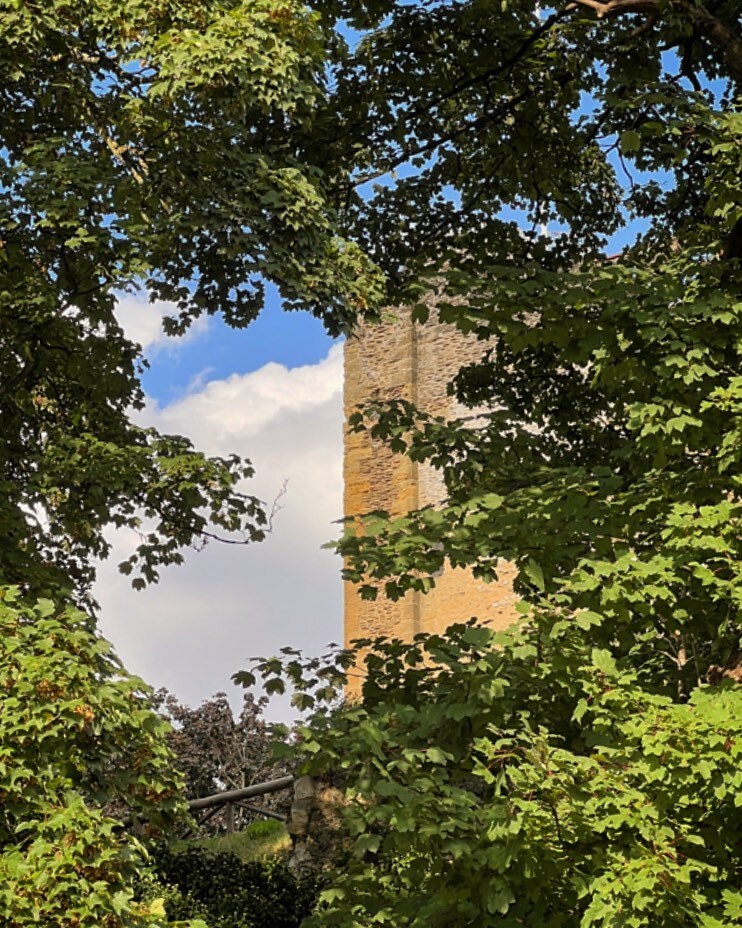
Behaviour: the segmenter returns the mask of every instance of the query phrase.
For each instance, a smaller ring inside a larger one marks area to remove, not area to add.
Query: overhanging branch
[[[645,14],[651,22],[659,21],[669,10],[682,11],[700,34],[723,52],[725,62],[732,76],[742,81],[742,38],[731,25],[716,17],[706,9],[696,5],[690,0],[673,0],[669,3],[663,3],[658,0],[571,0],[564,9],[571,10],[586,8],[595,11],[599,19],[629,14]]]

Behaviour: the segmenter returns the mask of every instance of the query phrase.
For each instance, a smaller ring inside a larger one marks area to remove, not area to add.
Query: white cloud
[[[194,322],[184,336],[176,338],[166,335],[162,327],[164,317],[177,315],[177,308],[174,304],[160,301],[150,302],[146,295],[123,294],[117,301],[116,315],[128,338],[141,345],[145,355],[152,357],[160,350],[166,347],[175,347],[186,339],[196,337],[208,328],[208,321],[206,317],[201,317]]]
[[[134,592],[114,566],[125,556],[132,539],[118,538],[113,556],[102,568],[97,589],[103,633],[113,641],[127,668],[156,686],[165,685],[186,702],[195,703],[219,690],[231,690],[230,674],[246,666],[249,656],[273,654],[287,644],[315,654],[329,642],[342,640],[342,594],[338,559],[320,546],[340,532],[333,522],[342,516],[342,349],[336,345],[321,363],[290,369],[271,362],[253,373],[210,383],[164,409],[153,404],[144,412],[144,420],[164,432],[188,435],[197,447],[210,454],[239,453],[251,459],[257,471],[247,490],[271,503],[287,480],[287,491],[274,522],[274,531],[263,543],[241,547],[213,543],[201,552],[188,552],[185,565],[164,570],[159,584],[140,593]]]

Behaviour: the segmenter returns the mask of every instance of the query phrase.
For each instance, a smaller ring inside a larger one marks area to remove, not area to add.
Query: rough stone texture
[[[297,875],[320,871],[334,865],[346,849],[341,830],[341,811],[346,802],[341,789],[306,776],[297,779],[294,785],[294,797],[289,818],[288,829],[292,839],[292,851],[289,861],[289,868]]]
[[[426,324],[413,323],[408,313],[397,310],[396,320],[379,325],[362,327],[345,344],[345,421],[358,405],[373,399],[406,399],[428,413],[452,417],[462,412],[455,400],[447,394],[447,384],[463,365],[479,360],[486,349],[481,342],[437,321],[434,314]],[[505,563],[499,583],[478,582],[469,571],[447,569],[438,577],[435,589],[426,596],[413,591],[395,603],[380,596],[376,601],[361,601],[353,584],[345,584],[345,642],[368,636],[387,635],[410,639],[419,631],[440,632],[450,624],[474,617],[499,629],[509,624],[515,616],[515,598],[512,588],[513,569]],[[344,463],[345,515],[357,515],[379,508],[396,515],[440,500],[445,492],[439,474],[428,466],[418,465],[402,455],[392,454],[385,446],[363,434],[353,434],[346,430]],[[361,681],[356,677],[352,690],[357,688]]]

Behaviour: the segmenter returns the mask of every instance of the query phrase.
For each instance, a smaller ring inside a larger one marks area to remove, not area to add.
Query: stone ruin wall
[[[478,361],[485,352],[482,342],[432,318],[424,324],[413,323],[408,312],[396,311],[397,320],[360,328],[356,336],[346,340],[344,407],[346,421],[357,405],[372,399],[406,399],[430,414],[454,417],[464,411],[447,392],[447,384],[464,364]],[[498,583],[488,583],[475,579],[469,570],[446,568],[437,579],[436,587],[427,596],[412,590],[396,603],[381,596],[374,601],[361,600],[353,583],[345,586],[345,644],[357,638],[386,635],[410,639],[418,632],[441,632],[450,624],[474,617],[500,630],[515,618],[515,598],[512,588],[513,569],[505,564]],[[365,434],[351,434],[346,427],[344,463],[345,515],[354,515],[380,508],[396,515],[442,500],[444,493],[442,478],[434,469],[390,452],[381,442],[372,440]]]

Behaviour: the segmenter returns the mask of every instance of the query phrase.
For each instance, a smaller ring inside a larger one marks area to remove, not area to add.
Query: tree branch
[[[595,11],[599,19],[627,14],[647,14],[652,21],[658,21],[667,10],[672,8],[682,10],[700,34],[722,51],[727,66],[736,79],[742,80],[742,36],[738,35],[732,27],[716,17],[706,9],[696,5],[690,0],[675,0],[663,5],[657,0],[572,0],[564,9],[575,10],[579,8],[588,8]]]
[[[599,19],[608,16],[619,15],[623,13],[652,13],[657,11],[657,0],[575,0],[567,5],[567,10],[573,10],[581,6],[587,7],[596,11]]]
[[[738,35],[728,26],[703,8],[694,6],[687,0],[681,0],[679,5],[689,13],[698,31],[724,52],[725,61],[730,70],[738,80],[742,80],[742,38]]]

